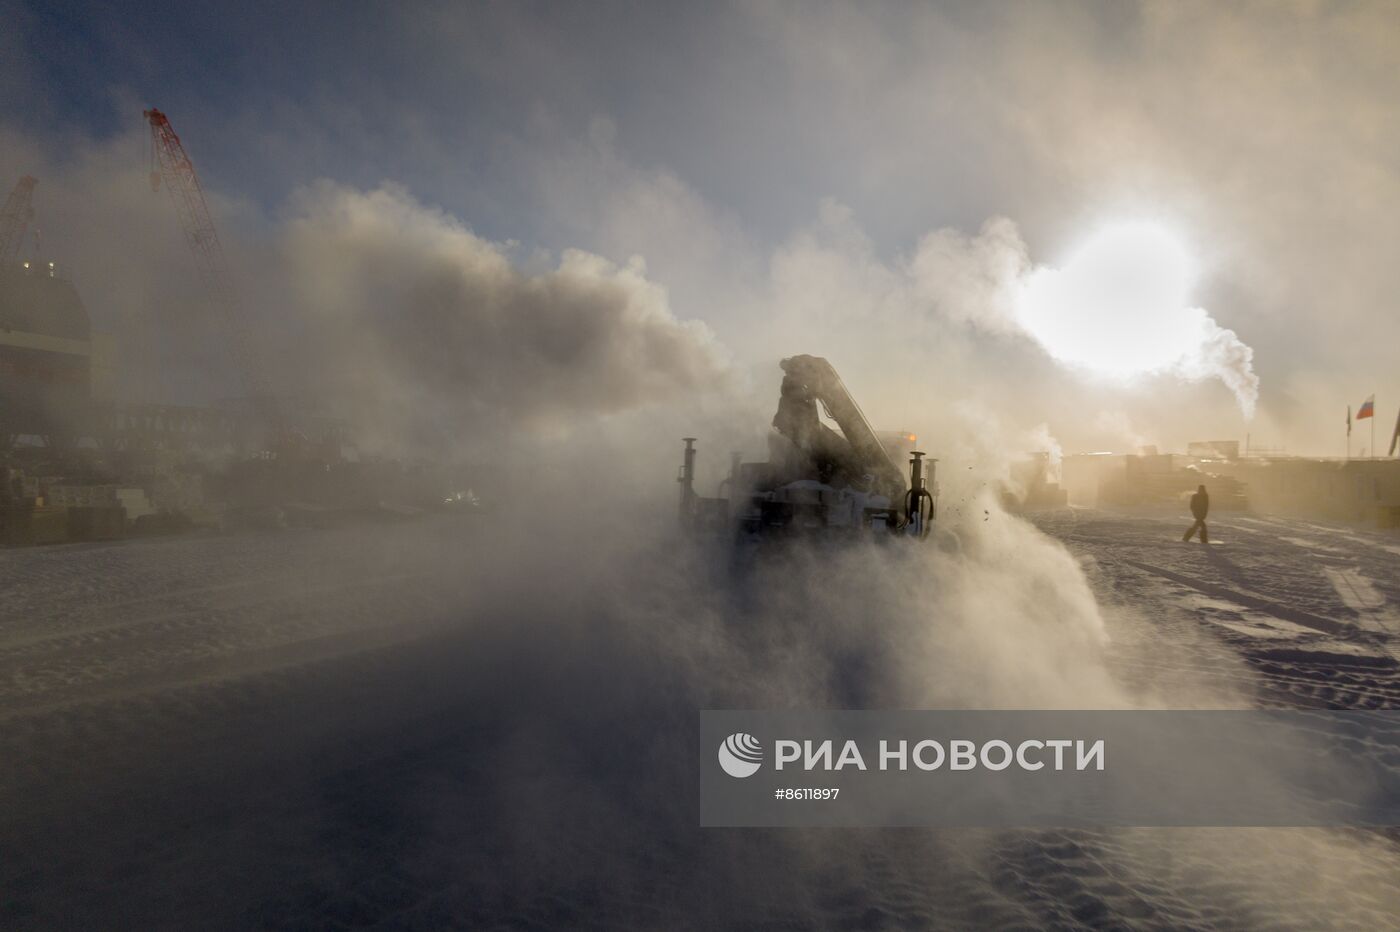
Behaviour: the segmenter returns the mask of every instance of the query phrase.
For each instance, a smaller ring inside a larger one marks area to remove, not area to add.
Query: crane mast
[[[242,306],[241,296],[229,272],[222,245],[194,166],[166,115],[157,109],[142,111],[151,129],[152,151],[151,186],[157,192],[163,182],[179,217],[186,241],[194,255],[200,277],[213,305],[225,324],[230,338],[230,347],[245,393],[250,397],[270,429],[277,433],[282,430],[281,418],[267,378],[253,351],[251,335]]]
[[[32,193],[38,182],[36,178],[26,175],[19,180],[6,200],[4,207],[0,214],[0,262],[6,262],[19,257],[28,225],[34,214],[32,206]]]

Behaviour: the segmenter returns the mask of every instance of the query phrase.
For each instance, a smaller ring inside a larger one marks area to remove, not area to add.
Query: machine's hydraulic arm
[[[893,462],[865,416],[828,360],[808,355],[798,355],[782,361],[781,366],[786,374],[784,394],[798,387],[809,397],[821,402],[840,428],[860,468],[875,477],[875,488],[893,501],[901,500],[907,487],[902,470]],[[775,426],[785,433],[784,425],[775,420]],[[800,437],[790,436],[796,443],[802,444]]]

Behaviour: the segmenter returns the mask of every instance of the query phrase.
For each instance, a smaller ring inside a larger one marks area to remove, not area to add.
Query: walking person
[[[1190,508],[1196,522],[1190,527],[1183,537],[1183,541],[1189,541],[1199,528],[1200,540],[1203,544],[1208,543],[1208,533],[1205,519],[1209,510],[1209,496],[1203,483],[1190,499]]]

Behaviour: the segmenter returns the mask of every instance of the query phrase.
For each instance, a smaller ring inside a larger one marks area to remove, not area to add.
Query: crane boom
[[[28,225],[33,216],[32,193],[38,182],[36,178],[26,175],[19,180],[8,197],[0,214],[0,261],[9,261],[19,256]]]
[[[157,109],[142,111],[150,126],[152,143],[151,187],[157,191],[163,181],[178,214],[186,241],[194,255],[201,279],[230,336],[230,346],[243,387],[271,429],[281,430],[280,416],[266,376],[253,351],[251,335],[243,309],[240,294],[229,273],[222,245],[194,166],[166,115]]]
[[[892,500],[899,500],[907,488],[903,474],[892,460],[865,416],[828,360],[808,355],[799,355],[782,360],[781,367],[785,373],[778,412],[772,425],[805,452],[838,462],[856,476],[867,472],[875,479],[875,489]],[[822,404],[841,429],[843,437],[818,422],[816,402]]]

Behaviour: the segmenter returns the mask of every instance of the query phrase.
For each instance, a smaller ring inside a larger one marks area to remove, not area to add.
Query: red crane
[[[20,179],[6,200],[3,210],[0,210],[0,262],[6,262],[19,257],[29,222],[34,216],[32,205],[32,193],[38,182],[36,178],[26,175]]]
[[[251,336],[242,307],[241,296],[229,273],[222,246],[193,164],[165,114],[156,109],[142,111],[150,126],[152,143],[151,186],[157,192],[163,181],[179,216],[187,243],[194,254],[200,276],[230,335],[230,346],[244,389],[276,436],[282,429],[280,414],[265,374],[253,350]]]

